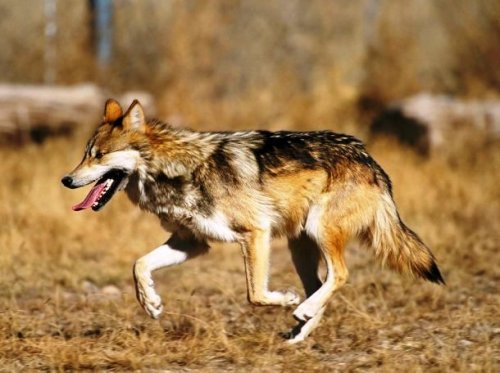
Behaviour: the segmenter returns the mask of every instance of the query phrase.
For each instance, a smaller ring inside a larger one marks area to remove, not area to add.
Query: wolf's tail
[[[406,272],[418,277],[423,278],[431,282],[445,284],[434,257],[430,250],[414,232],[401,221],[392,197],[388,191],[382,191],[380,202],[376,210],[373,220],[369,226],[361,232],[360,237],[364,244],[375,249],[377,257],[381,259],[382,263],[386,263],[392,268],[400,272]]]

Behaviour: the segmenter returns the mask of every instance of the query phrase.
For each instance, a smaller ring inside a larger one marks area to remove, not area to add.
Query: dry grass
[[[321,326],[304,344],[286,346],[277,334],[294,324],[290,309],[253,307],[246,302],[243,262],[235,245],[214,245],[210,254],[181,266],[161,271],[154,275],[166,305],[165,312],[159,321],[149,320],[135,300],[131,272],[133,261],[167,238],[155,218],[144,214],[119,195],[100,213],[87,212],[73,213],[69,207],[86,192],[63,190],[59,177],[80,159],[85,137],[79,134],[71,139],[55,139],[40,146],[30,145],[16,151],[0,149],[1,164],[0,259],[0,371],[19,371],[23,369],[75,370],[90,369],[119,371],[152,368],[174,371],[345,371],[499,371],[500,328],[498,315],[500,198],[499,147],[491,147],[478,152],[463,151],[460,159],[440,157],[425,162],[390,144],[375,144],[371,150],[393,178],[397,202],[406,221],[420,233],[436,254],[448,284],[445,288],[401,277],[376,265],[372,254],[353,247],[348,250],[348,263],[351,275],[347,285],[334,296]],[[272,288],[300,288],[286,249],[282,241],[275,245],[271,284]]]

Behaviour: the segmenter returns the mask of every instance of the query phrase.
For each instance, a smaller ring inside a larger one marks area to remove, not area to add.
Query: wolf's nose
[[[65,187],[72,188],[73,179],[69,176],[64,176],[61,180],[62,183]]]

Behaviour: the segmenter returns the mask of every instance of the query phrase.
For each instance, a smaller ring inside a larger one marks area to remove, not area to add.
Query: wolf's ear
[[[107,122],[114,122],[120,118],[123,114],[122,108],[121,107],[119,103],[115,100],[110,98],[106,101],[105,105],[104,114],[104,121]]]
[[[142,106],[138,100],[134,100],[128,109],[124,116],[123,121],[123,125],[124,129],[132,130],[137,131],[144,132],[146,123],[145,118],[144,112]]]

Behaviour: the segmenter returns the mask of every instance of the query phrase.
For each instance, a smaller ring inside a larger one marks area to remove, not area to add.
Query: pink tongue
[[[106,180],[105,180],[101,182],[96,184],[82,202],[81,202],[71,208],[75,211],[79,211],[85,209],[86,209],[92,206],[98,198],[101,192],[102,192],[106,185]]]

